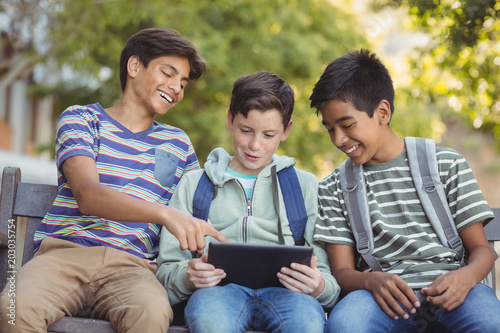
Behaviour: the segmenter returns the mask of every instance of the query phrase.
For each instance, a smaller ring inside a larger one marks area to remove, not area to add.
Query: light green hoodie
[[[247,200],[245,192],[242,186],[235,178],[224,176],[225,171],[232,158],[223,148],[217,148],[211,152],[204,166],[206,173],[217,188],[217,194],[210,207],[208,222],[232,242],[241,242],[259,244],[278,244],[277,215],[273,204],[272,191],[271,166],[276,165],[277,171],[295,164],[295,160],[289,157],[274,155],[272,163],[260,172],[255,183],[251,199]],[[187,299],[196,289],[189,279],[186,273],[188,262],[192,257],[192,252],[180,250],[178,240],[163,226],[161,233],[157,278],[164,286],[168,293],[171,304],[174,305]],[[306,245],[313,246],[313,255],[318,257],[317,267],[322,272],[325,283],[324,291],[316,298],[326,308],[332,308],[338,298],[340,288],[331,273],[325,249],[319,244],[313,242],[313,233],[317,215],[317,205],[318,181],[315,175],[301,170],[296,169],[305,203],[308,219],[305,234]],[[192,215],[194,193],[203,170],[197,170],[185,174],[180,181],[170,201],[170,206]],[[286,210],[282,209],[280,216],[285,244],[294,245],[294,239],[288,224]],[[217,241],[208,236],[205,254],[208,249],[208,242]],[[281,194],[279,207],[285,207]]]

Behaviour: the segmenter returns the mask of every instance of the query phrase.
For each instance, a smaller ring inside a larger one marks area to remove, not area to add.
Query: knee
[[[207,292],[203,289],[199,289],[190,298],[185,308],[185,320],[186,324],[189,328],[190,332],[196,333],[200,332],[205,333],[229,333],[242,331],[238,328],[246,328],[246,321],[241,318],[242,313],[238,310],[234,310],[238,307],[222,297],[216,298],[212,297],[214,293]]]
[[[129,297],[126,303],[122,303],[121,306],[115,307],[108,311],[106,315],[107,319],[111,322],[112,326],[119,332],[141,333],[146,332],[166,332],[173,318],[173,311],[168,300],[166,292],[153,295],[149,293],[137,293]]]
[[[229,317],[222,315],[221,309],[195,309],[186,307],[185,314],[185,322],[191,332],[195,333],[199,332],[208,333],[214,333],[233,332],[235,331],[235,327],[234,323],[229,323]]]
[[[204,328],[205,326],[208,332],[218,332],[217,327],[222,333],[223,329],[222,326],[228,321],[223,319],[230,317],[226,312],[226,308],[223,306],[214,307],[212,306],[207,306],[207,303],[202,302],[197,302],[194,300],[190,299],[187,304],[185,308],[185,318],[186,324],[190,327],[194,327],[198,326]]]
[[[0,327],[2,332],[13,332],[15,328],[17,311],[16,307],[17,307],[16,301],[12,294],[9,294],[8,287],[6,285],[4,292],[0,296]]]
[[[294,316],[284,323],[286,333],[287,332],[323,332],[325,327],[326,318],[325,314],[323,310],[316,310],[312,309],[309,311],[302,311],[302,315]]]
[[[173,311],[168,300],[168,297],[166,293],[162,293],[155,295],[147,294],[143,294],[137,295],[131,303],[133,305],[128,306],[129,310],[127,314],[128,316],[135,317],[137,321],[141,320],[148,321],[153,321],[160,320],[164,322],[170,323],[173,318]]]
[[[348,294],[338,303],[335,306],[330,313],[327,320],[325,332],[362,332],[363,330],[370,331],[370,326],[376,318],[384,315],[384,314],[374,299],[371,293],[365,290],[358,290]],[[363,309],[363,314],[361,317],[358,309]]]
[[[45,312],[44,307],[38,302],[34,301],[27,293],[21,292],[19,290],[11,291],[7,285],[0,296],[0,327],[2,332],[36,332],[45,331],[47,327]]]
[[[190,332],[195,333],[232,333],[237,331],[235,324],[230,322],[221,320],[217,320],[213,318],[191,318],[196,320],[190,320],[186,319],[186,324],[188,327]]]
[[[347,332],[351,329],[350,320],[345,318],[341,316],[334,316],[330,313],[326,322],[324,331],[328,333],[333,332]]]
[[[298,294],[302,298],[297,300],[296,304],[293,311],[288,319],[292,319],[295,325],[301,326],[304,322],[306,324],[311,322],[320,323],[324,325],[326,319],[325,312],[323,308],[319,302],[314,298],[308,295]]]

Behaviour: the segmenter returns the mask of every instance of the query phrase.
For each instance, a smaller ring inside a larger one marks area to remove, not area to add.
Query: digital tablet
[[[308,246],[266,245],[242,243],[219,243],[213,242],[209,244],[208,258],[208,262],[216,267],[225,270],[226,276],[219,285],[224,285],[230,283],[234,283],[254,289],[269,287],[283,287],[276,275],[283,267],[289,267],[292,262],[308,265],[310,265],[313,248]]]

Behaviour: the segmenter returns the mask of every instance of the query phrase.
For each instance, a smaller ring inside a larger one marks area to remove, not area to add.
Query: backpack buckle
[[[369,240],[366,233],[364,232],[363,232],[359,234],[359,237],[357,241],[357,247],[358,253],[362,254],[361,255],[365,254],[369,252]]]
[[[346,191],[348,192],[352,192],[356,189],[357,185],[357,183],[355,182],[351,182],[353,183],[348,183],[346,187]]]
[[[448,242],[450,246],[450,248],[455,250],[458,252],[459,252],[463,251],[463,247],[461,239],[458,237],[452,237]]]
[[[423,186],[424,191],[428,193],[432,192],[436,190],[436,187],[431,177],[427,176],[423,176],[422,178]]]

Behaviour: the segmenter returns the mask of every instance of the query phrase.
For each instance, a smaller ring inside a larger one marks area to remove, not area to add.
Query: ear
[[[290,132],[293,122],[294,121],[290,120],[284,131],[284,132],[281,138],[281,141],[285,141],[287,138]]]
[[[132,56],[128,59],[127,66],[128,75],[132,77],[132,78],[136,78],[135,77],[139,71],[141,63],[138,57],[136,56]]]
[[[229,130],[232,132],[233,132],[233,121],[234,121],[231,111],[228,109],[227,119],[228,125]]]
[[[381,100],[381,101],[377,107],[376,110],[377,113],[381,124],[385,125],[389,124],[390,120],[391,120],[392,112],[389,102],[386,100]]]

